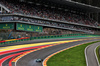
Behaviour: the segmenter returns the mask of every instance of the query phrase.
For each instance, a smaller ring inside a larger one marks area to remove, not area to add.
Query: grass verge
[[[100,41],[96,41],[94,42],[88,43],[75,47],[62,52],[55,55],[48,60],[47,65],[48,66],[86,66],[86,62],[84,52],[85,48],[89,45],[95,43],[100,42]]]
[[[99,50],[100,46],[98,46],[96,50],[96,52],[98,59],[100,65],[100,61]]]

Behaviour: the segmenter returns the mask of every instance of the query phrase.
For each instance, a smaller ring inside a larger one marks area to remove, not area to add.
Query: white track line
[[[86,47],[85,50],[85,54],[86,62],[87,66],[88,66],[88,62],[87,55],[87,51],[86,51],[90,45]],[[97,56],[95,50],[96,52],[96,49],[98,46],[94,49],[94,53],[98,64],[98,66],[100,66],[99,63]]]
[[[42,65],[43,66],[45,66],[43,64],[46,59],[53,54],[58,52],[61,51],[61,50],[58,51],[53,53],[48,56],[43,60]],[[81,44],[81,45],[93,42],[94,41],[89,41],[91,42],[86,42]],[[86,51],[85,53],[86,60],[87,66],[88,66],[87,60]],[[79,43],[78,45],[80,45]],[[71,47],[73,47],[72,45]],[[66,49],[68,48],[64,48]],[[63,50],[64,50],[63,48],[62,51]],[[86,49],[85,48],[85,50],[86,50]]]
[[[84,51],[85,55],[85,57],[87,66],[88,66],[88,61],[86,53],[87,48],[91,45],[87,46],[85,49],[85,53]]]
[[[96,49],[99,45],[94,49],[95,56],[98,64],[98,66],[100,66],[98,58],[97,59]]]

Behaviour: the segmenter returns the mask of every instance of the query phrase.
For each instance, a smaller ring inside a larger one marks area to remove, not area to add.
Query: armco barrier
[[[31,40],[42,39],[51,39],[56,38],[54,39],[59,38],[76,38],[89,37],[96,37],[100,36],[100,35],[87,34],[67,34],[63,35],[56,35],[46,36],[34,37],[28,37],[15,39],[8,40],[0,41],[0,45],[5,44],[14,43],[18,42]]]
[[[0,41],[0,43],[2,43],[6,42],[5,39],[4,41]]]
[[[0,45],[4,44],[15,43],[17,42],[30,40],[30,37],[24,37],[26,38],[21,38],[8,40],[0,41]]]

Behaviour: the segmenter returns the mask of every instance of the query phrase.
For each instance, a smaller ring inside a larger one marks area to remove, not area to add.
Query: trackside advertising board
[[[43,27],[41,26],[34,26],[35,30],[35,32],[42,32],[43,31]]]
[[[27,31],[38,32],[42,32],[43,31],[43,27],[41,26],[32,25],[20,23],[17,23],[16,29],[19,30]]]
[[[26,24],[26,31],[34,31],[34,25],[30,25]]]
[[[0,29],[14,29],[14,23],[0,23]]]
[[[17,30],[25,30],[26,26],[26,25],[21,23],[17,23]]]

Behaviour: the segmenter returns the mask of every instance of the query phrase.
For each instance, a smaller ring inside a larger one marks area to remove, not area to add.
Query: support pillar
[[[3,8],[1,6],[0,12],[2,13],[3,12]]]

